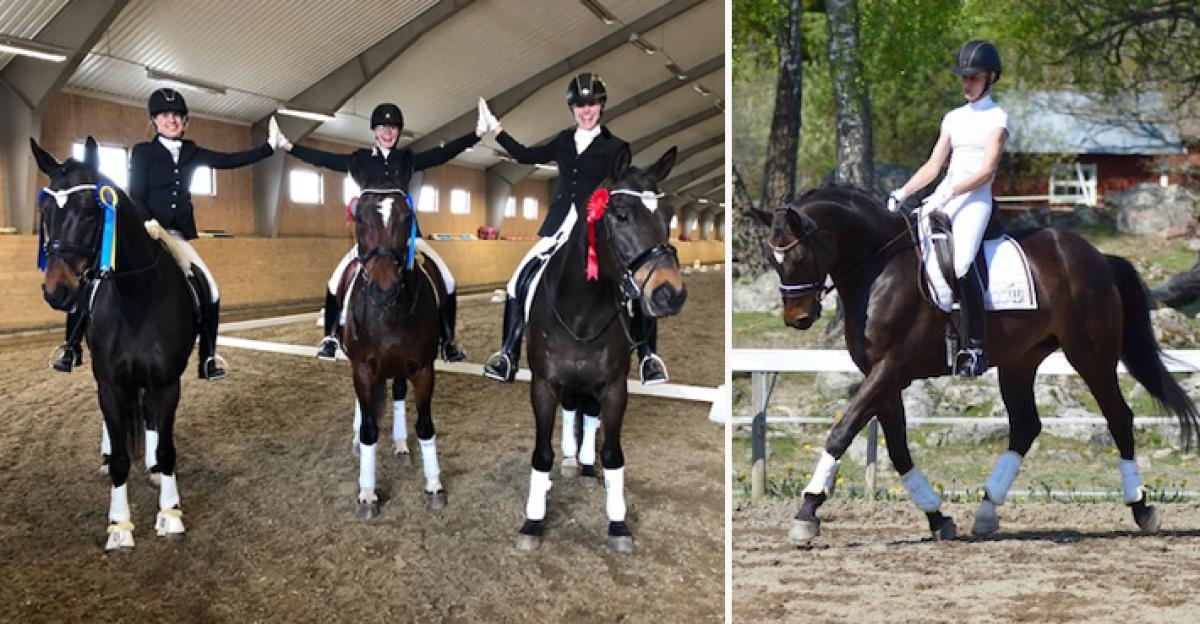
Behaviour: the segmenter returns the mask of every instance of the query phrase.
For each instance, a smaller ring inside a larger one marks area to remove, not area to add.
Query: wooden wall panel
[[[327,236],[352,241],[352,234],[348,233],[345,216],[344,186],[346,174],[311,165],[287,154],[278,213],[278,236]],[[315,171],[321,173],[323,182],[323,202],[319,204],[307,204],[292,202],[289,194],[288,177],[291,170]],[[346,154],[360,148],[360,146],[309,138],[299,142],[306,146],[333,153]]]
[[[475,233],[478,228],[485,223],[486,198],[485,193],[485,175],[484,170],[448,164],[424,171],[423,186],[435,186],[438,190],[438,209],[436,213],[420,213],[419,218],[422,232],[427,236],[434,233],[458,234],[463,233]],[[466,189],[470,194],[470,213],[457,215],[450,212],[451,202],[451,193],[453,189]],[[421,189],[411,188],[415,201]]]
[[[537,238],[537,232],[546,218],[550,201],[550,181],[530,178],[525,178],[512,185],[512,194],[516,203],[516,216],[504,220],[500,232],[503,237],[514,240],[531,239]],[[525,197],[535,197],[538,201],[538,215],[536,219],[525,219],[522,212],[522,202]]]

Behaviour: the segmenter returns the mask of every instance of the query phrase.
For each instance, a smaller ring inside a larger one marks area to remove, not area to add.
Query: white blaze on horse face
[[[394,201],[390,196],[381,201],[377,209],[383,221],[385,228],[389,225],[390,218],[392,213],[392,209]]]
[[[624,467],[614,469],[604,469],[604,477],[606,492],[606,511],[610,522],[624,522],[627,508],[624,496]]]
[[[785,257],[785,253],[777,250],[773,250],[773,254],[775,259],[778,264],[783,264]]]

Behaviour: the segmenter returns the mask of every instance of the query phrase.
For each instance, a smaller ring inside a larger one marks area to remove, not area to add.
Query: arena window
[[[420,190],[417,207],[418,212],[429,212],[433,213],[438,212],[438,193],[436,187],[429,185],[423,185]]]
[[[450,210],[451,214],[470,214],[471,210],[470,200],[471,196],[469,190],[456,188],[451,190],[450,201],[451,199]]]
[[[506,200],[504,214],[504,218],[514,218],[516,215],[516,202],[514,197],[510,196]]]
[[[192,195],[215,196],[217,192],[215,172],[211,167],[205,166],[200,166],[195,169],[189,190]]]
[[[123,189],[127,189],[128,179],[128,159],[127,150],[123,147],[101,145],[99,149],[99,170],[101,174],[107,177]],[[73,143],[72,150],[72,157],[82,162],[84,156],[84,142]]]
[[[295,203],[308,204],[323,204],[323,176],[317,171],[298,169],[294,169],[289,172],[289,200]]]
[[[538,216],[539,203],[536,197],[524,197],[522,204],[522,215],[525,220],[537,220]]]

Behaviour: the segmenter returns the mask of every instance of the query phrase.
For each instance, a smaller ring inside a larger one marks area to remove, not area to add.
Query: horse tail
[[[1168,371],[1161,358],[1162,350],[1154,335],[1149,312],[1151,305],[1145,286],[1133,265],[1122,257],[1106,255],[1117,288],[1122,299],[1123,317],[1121,360],[1130,373],[1150,394],[1160,407],[1164,407],[1177,416],[1179,422],[1181,443],[1186,451],[1200,428],[1200,415],[1195,404]]]

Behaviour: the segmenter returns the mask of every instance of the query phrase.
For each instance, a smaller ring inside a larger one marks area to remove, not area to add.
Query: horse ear
[[[797,237],[803,236],[816,230],[818,226],[810,217],[790,208],[786,213],[787,224],[793,235]]]
[[[99,164],[98,145],[94,138],[89,135],[86,140],[84,146],[84,164],[91,168],[98,170]]]
[[[763,224],[769,226],[773,223],[773,216],[770,212],[754,208],[750,208],[752,215],[758,219]]]
[[[632,160],[631,151],[628,144],[624,144],[617,152],[614,157],[612,167],[610,174],[610,178],[615,180],[621,178],[629,168]]]
[[[648,174],[657,182],[664,180],[674,166],[677,154],[677,148],[673,146],[666,152],[648,170]]]
[[[48,176],[53,177],[52,172],[56,172],[61,169],[61,164],[38,144],[36,140],[31,137],[30,142],[31,150],[37,163],[39,170]]]

